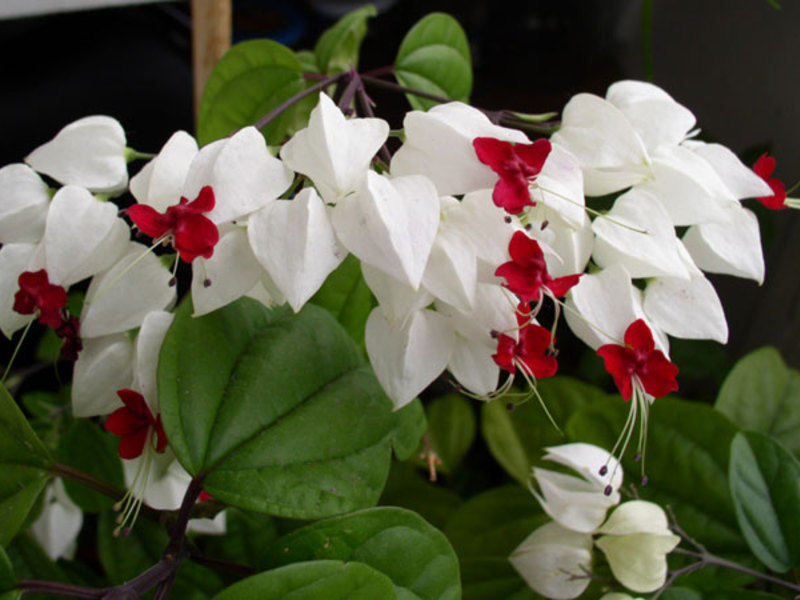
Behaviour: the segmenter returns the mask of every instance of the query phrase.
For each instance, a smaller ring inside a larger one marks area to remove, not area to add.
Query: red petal
[[[536,206],[530,196],[526,179],[521,180],[508,178],[501,178],[495,185],[493,192],[492,198],[495,205],[505,210],[510,214],[515,215],[521,213],[526,206]]]
[[[632,377],[635,367],[635,359],[632,351],[622,346],[615,344],[608,344],[600,347],[596,353],[603,358],[606,370],[611,374],[619,391],[625,401],[629,400],[632,395]]]
[[[516,370],[513,361],[516,350],[516,341],[508,335],[501,334],[498,339],[498,346],[497,353],[492,357],[498,366],[511,374],[514,374]]]
[[[575,274],[566,276],[551,280],[547,285],[547,287],[556,298],[561,298],[574,286],[579,282],[581,274]]]
[[[141,455],[148,437],[149,428],[145,427],[122,437],[119,444],[119,454],[122,459],[132,459]]]
[[[180,219],[174,233],[174,245],[182,260],[188,263],[192,262],[196,257],[210,258],[213,254],[214,247],[219,239],[218,227],[205,216],[198,214],[188,214]]]
[[[652,334],[643,319],[638,319],[630,324],[626,330],[624,338],[625,344],[636,350],[648,352],[652,351],[655,347]]]
[[[511,143],[493,138],[485,137],[478,137],[473,140],[473,146],[479,161],[488,166],[497,173],[501,172],[505,163],[509,161],[513,156]]]
[[[533,323],[520,330],[520,342],[518,346],[518,355],[527,367],[530,374],[537,378],[543,378],[550,377],[556,374],[558,367],[556,357],[548,353],[551,345],[554,341],[549,330],[537,324]]]
[[[134,413],[126,407],[120,407],[111,413],[106,420],[105,425],[105,429],[111,433],[120,436],[127,436],[141,429],[147,429],[150,423]]]
[[[538,274],[513,262],[507,262],[496,269],[495,274],[496,276],[505,278],[506,282],[505,287],[515,294],[524,302],[538,301],[541,295],[541,289],[542,282],[537,276]]]
[[[765,180],[771,176],[776,166],[776,162],[775,158],[770,156],[766,153],[763,153],[757,160],[753,167],[753,171],[758,175]]]
[[[549,141],[545,139],[540,139],[531,144],[518,144],[513,147],[514,153],[518,156],[534,171],[531,175],[539,174],[551,150],[551,145]]]
[[[522,265],[533,266],[540,268],[545,265],[543,252],[537,241],[531,238],[522,231],[516,231],[512,237],[509,244],[509,254],[513,261]]]
[[[196,199],[188,204],[187,207],[193,213],[197,214],[211,211],[215,205],[215,195],[211,186],[204,186],[200,191]]]
[[[160,453],[164,452],[168,444],[168,441],[162,423],[160,413],[155,423],[155,431],[157,438],[156,451]]]
[[[140,230],[147,235],[153,238],[158,238],[169,232],[172,228],[172,224],[165,214],[160,213],[150,206],[141,204],[135,204],[126,209],[126,213]]]
[[[148,423],[154,420],[152,413],[143,395],[136,391],[125,388],[117,391],[118,396],[125,406],[131,413],[144,422]]]
[[[661,351],[655,350],[648,357],[645,365],[639,369],[638,376],[646,392],[656,398],[662,397],[671,392],[678,390],[678,385],[676,379],[679,371],[676,365],[667,359]]]

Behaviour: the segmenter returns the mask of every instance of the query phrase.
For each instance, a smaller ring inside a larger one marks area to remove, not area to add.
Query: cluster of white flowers
[[[532,472],[540,491],[534,493],[546,513],[553,519],[530,534],[510,556],[511,563],[530,586],[545,597],[559,600],[575,598],[581,595],[591,582],[594,545],[603,552],[614,576],[622,585],[633,591],[643,593],[655,591],[665,584],[667,569],[666,556],[681,540],[669,529],[665,512],[656,504],[638,499],[621,503],[606,520],[607,510],[620,503],[619,489],[623,479],[622,468],[608,452],[591,444],[575,443],[547,449],[546,459],[573,469],[580,477],[537,468]]]
[[[483,112],[458,102],[406,114],[403,143],[389,164],[374,166],[376,155],[389,136],[389,124],[378,118],[349,118],[322,92],[307,125],[272,155],[261,134],[250,126],[200,149],[190,134],[177,131],[150,162],[128,181],[127,162],[131,156],[122,127],[110,117],[88,117],[70,125],[20,163],[0,168],[0,329],[9,337],[37,317],[55,328],[77,359],[72,389],[72,410],[80,418],[121,411],[120,389],[145,399],[134,437],[126,441],[128,456],[154,449],[158,410],[155,376],[157,358],[176,300],[174,272],[142,244],[131,240],[131,227],[108,198],[129,191],[137,202],[125,211],[140,233],[171,246],[192,269],[191,300],[197,317],[247,295],[271,306],[286,302],[298,312],[350,252],[360,260],[365,281],[379,302],[366,322],[366,348],[376,375],[397,408],[409,403],[445,370],[471,395],[486,398],[502,392],[501,369],[512,375],[519,369],[530,381],[556,373],[554,327],[540,327],[535,318],[546,296],[559,304],[566,293],[567,323],[591,348],[620,343],[635,320],[646,322],[659,350],[668,353],[667,336],[726,340],[727,328],[719,299],[701,270],[763,279],[763,264],[757,223],[740,199],[770,195],[771,188],[724,147],[692,140],[694,117],[658,87],[631,81],[612,85],[606,99],[582,93],[566,105],[561,128],[552,138],[531,144],[525,133],[493,124]],[[91,277],[79,320],[67,314],[63,289]],[[609,212],[592,219],[584,197],[622,192]],[[52,191],[39,173],[63,185]],[[165,462],[164,476],[181,470]],[[117,415],[129,430],[131,414]],[[689,227],[681,239],[675,227]],[[633,280],[647,280],[642,291]]]

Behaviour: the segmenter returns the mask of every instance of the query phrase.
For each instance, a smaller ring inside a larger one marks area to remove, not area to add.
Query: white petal
[[[48,486],[45,496],[41,513],[31,526],[30,532],[34,538],[40,545],[50,559],[54,561],[60,558],[71,559],[74,554],[77,538],[83,523],[83,511],[69,499],[63,486],[63,482],[57,478]]]
[[[642,500],[632,500],[622,504],[612,513],[607,521],[596,531],[599,533],[613,535],[626,535],[640,533],[647,533],[659,535],[667,535],[671,534],[665,512],[660,506],[651,502]]]
[[[400,281],[383,271],[362,262],[361,268],[365,281],[372,292],[378,300],[380,309],[387,320],[399,326],[410,316],[428,306],[433,301],[433,297],[423,286],[415,290],[408,284]]]
[[[685,339],[712,339],[724,344],[728,338],[728,329],[722,305],[712,284],[701,274],[693,274],[689,280],[670,278],[658,278],[649,282],[644,293],[644,311],[657,327],[672,336]]]
[[[77,186],[65,186],[56,193],[50,205],[43,241],[46,255],[46,265],[50,281],[64,286],[68,286],[107,269],[118,260],[126,250],[130,234],[127,224],[117,216],[119,210],[115,204],[98,200],[85,189]]]
[[[614,491],[619,489],[623,481],[623,469],[616,459],[605,449],[591,444],[583,443],[570,443],[546,448],[546,453],[543,458],[569,467],[578,473],[588,481],[593,482],[598,490],[604,490],[607,485],[611,485]],[[607,470],[605,475],[600,475],[600,468],[605,466]]]
[[[311,113],[308,127],[298,132],[282,148],[280,156],[290,168],[310,177],[325,202],[331,203],[359,187],[370,166],[371,161],[388,137],[389,125],[382,119],[366,118],[346,119],[340,110],[326,94],[319,93],[319,103]]]
[[[616,199],[612,210],[605,215],[598,217],[593,223],[593,229],[596,236],[593,258],[599,266],[604,267],[615,264],[623,265],[632,278],[667,276],[688,279],[689,275],[679,253],[679,242],[669,217],[656,198],[635,188]]]
[[[472,247],[468,240],[452,227],[448,227],[445,221],[437,235],[424,273],[422,282],[423,286],[439,299],[462,310],[470,310],[474,302],[477,280],[477,258],[472,251]]]
[[[169,270],[161,264],[160,260],[139,243],[131,242],[124,257],[111,268],[93,279],[88,288],[81,318],[81,334],[86,337],[94,337],[122,332],[139,327],[147,314],[153,311],[163,310],[174,303],[176,295],[175,286],[168,285],[172,277]]]
[[[566,528],[583,533],[592,533],[605,521],[607,510],[619,502],[620,498],[619,493],[614,491],[608,496],[604,494],[604,490],[593,483],[579,478],[543,469],[534,468],[533,473],[541,493],[534,493],[542,508],[551,518]]]
[[[488,189],[466,194],[459,204],[446,203],[442,197],[444,219],[448,225],[457,230],[470,241],[474,254],[492,267],[492,272],[500,264],[508,260],[507,252],[509,243],[514,233],[518,229],[518,225],[506,221],[507,214],[504,209],[497,207],[492,200],[492,189]]]
[[[586,214],[580,228],[574,229],[555,221],[550,222],[545,230],[550,236],[544,241],[549,245],[553,252],[545,255],[549,274],[554,278],[583,272],[587,265],[594,249],[594,243],[595,237],[592,228],[592,222]]]
[[[134,386],[145,398],[153,414],[158,414],[157,379],[157,369],[160,350],[168,330],[174,319],[174,314],[166,311],[154,311],[147,314],[143,320],[136,339],[134,362],[135,366],[135,377]]]
[[[421,174],[432,180],[440,196],[455,194],[459,195],[481,189],[493,187],[499,177],[490,168],[479,161],[473,146],[474,139],[478,137],[488,137],[516,143],[530,143],[529,139],[520,131],[494,125],[483,112],[459,101],[436,106],[426,112],[413,111],[406,114],[403,125],[406,141],[393,157],[390,170],[394,176]]]
[[[317,292],[330,273],[338,267],[348,254],[337,241],[324,204],[313,188],[306,188],[292,200],[274,202],[251,216],[248,225],[248,237],[255,256],[296,312]]]
[[[721,273],[754,279],[760,284],[764,277],[764,261],[761,246],[759,226],[757,219],[752,212],[736,204],[729,204],[725,210],[725,219],[718,222],[700,224],[690,228],[683,238],[683,242],[697,266],[707,272]]]
[[[125,157],[126,143],[125,132],[117,120],[106,116],[90,116],[76,121],[66,126],[50,141],[38,147],[26,158],[26,162],[37,171],[47,175],[66,185],[79,185],[96,192],[115,192],[123,190],[127,184],[127,165]]]
[[[566,600],[580,596],[589,585],[592,562],[592,540],[591,535],[571,531],[551,522],[537,529],[522,542],[512,553],[509,560],[517,571],[536,592],[548,598],[559,600]]]
[[[447,367],[450,372],[460,385],[470,392],[479,396],[487,396],[497,389],[500,369],[492,357],[496,352],[496,346],[487,345],[482,339],[468,338],[456,334],[452,356]]]
[[[550,152],[536,181],[536,189],[532,195],[533,200],[554,212],[571,227],[576,229],[582,226],[586,217],[583,190],[584,186],[583,177],[580,166],[576,158],[569,151],[554,143]],[[544,210],[545,219],[550,216],[549,211]],[[541,208],[537,207],[533,213],[541,212]]]
[[[338,238],[346,248],[364,262],[382,270],[415,288],[419,286],[436,234],[439,222],[439,200],[434,187],[427,178],[420,176],[399,177],[391,180],[370,171],[358,192],[340,201],[332,212],[331,219]]]
[[[83,347],[75,364],[71,393],[73,416],[78,417],[86,417],[109,414],[121,404],[116,394],[117,390],[131,387],[133,380],[134,344],[126,334],[114,334],[109,336],[83,339]]]
[[[740,161],[736,155],[726,147],[719,144],[708,144],[692,140],[691,144],[687,142],[686,146],[709,163],[735,199],[740,199],[774,195],[768,184]]]
[[[651,177],[650,160],[644,144],[622,112],[608,101],[590,94],[578,94],[569,101],[563,111],[561,128],[551,138],[552,142],[565,148],[575,156],[583,169],[585,195],[598,196],[621,190]]]
[[[14,311],[15,295],[19,288],[18,279],[21,273],[30,270],[30,265],[37,251],[36,244],[18,243],[20,244],[4,244],[0,250],[0,329],[7,338],[11,338],[14,333],[23,327],[35,317],[31,315],[23,315]]]
[[[198,147],[194,137],[183,131],[178,131],[173,134],[161,149],[158,155],[146,164],[130,181],[130,192],[139,203],[149,205],[159,212],[164,213],[168,207],[179,203],[183,186],[191,164],[198,152]]]
[[[226,512],[221,510],[213,519],[203,518],[189,519],[187,526],[187,530],[197,534],[208,535],[222,535],[226,533]]]
[[[264,138],[259,131],[252,127],[246,127],[230,137],[212,143],[202,148],[193,161],[186,178],[181,195],[192,201],[197,197],[202,187],[209,186],[213,188],[216,202],[215,207],[206,216],[216,224],[232,221],[250,214],[274,200],[289,188],[293,179],[293,173],[279,160],[270,155]]]
[[[47,185],[31,168],[24,164],[18,163],[5,166],[0,169],[0,243],[39,242],[43,236],[50,198]]]
[[[641,138],[651,154],[665,146],[674,146],[681,142],[695,125],[696,119],[690,111],[676,102],[665,92],[653,84],[639,81],[621,81],[610,86],[605,98],[622,111]]]
[[[222,226],[220,230],[220,238],[214,249],[214,253],[210,259],[196,258],[192,264],[193,274],[191,290],[194,311],[193,316],[197,317],[211,312],[226,305],[247,294],[265,274],[263,269],[253,254],[245,228],[237,226]]]
[[[180,507],[191,477],[175,458],[174,454],[168,449],[163,453],[156,453],[149,448],[151,464],[146,488],[143,495],[144,502],[156,510],[176,510]],[[128,460],[123,460],[123,466],[126,484],[129,488],[133,485],[138,470],[142,461],[147,459],[144,454],[136,458]]]
[[[365,330],[365,339],[367,351],[377,378],[397,409],[409,403],[431,383],[444,370],[450,359],[453,347],[453,335],[444,318],[429,310],[420,311],[411,317],[402,328],[393,325],[385,319],[380,309],[376,308],[369,315]]]

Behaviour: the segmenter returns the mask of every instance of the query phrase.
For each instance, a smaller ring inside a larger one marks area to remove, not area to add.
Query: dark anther
[[[516,405],[512,402],[510,402],[506,404],[506,409],[510,412],[514,411],[516,407]]]
[[[507,215],[504,218],[505,223],[510,224],[512,221],[511,217]]]
[[[210,287],[212,283],[210,279],[209,278],[205,278],[203,282],[203,286],[206,288]]]
[[[525,230],[527,231],[531,231],[532,227],[533,226],[529,223],[525,225]]]
[[[634,454],[633,460],[636,462],[640,461],[642,457],[641,455],[642,454],[638,452]]]
[[[549,224],[549,220],[545,219],[542,223],[540,227],[540,230],[542,230],[546,229]]]
[[[611,485],[609,483],[604,489],[604,495],[609,496],[612,494],[613,489]]]
[[[649,478],[645,475],[643,476],[642,477],[640,483],[641,486],[647,486],[649,482]]]
[[[493,329],[494,330],[491,330],[490,334],[493,339],[497,339],[499,336],[500,335],[498,331]]]
[[[168,285],[170,286],[168,287],[172,287],[176,286],[177,282],[177,278],[176,277],[172,277],[169,281]]]
[[[599,474],[600,476],[604,476],[606,475],[608,471],[608,467],[605,465],[603,465],[599,470]]]

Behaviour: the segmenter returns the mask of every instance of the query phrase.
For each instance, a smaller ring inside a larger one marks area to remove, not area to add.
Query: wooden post
[[[200,104],[205,84],[211,71],[224,53],[230,48],[232,31],[232,0],[191,0],[194,99],[195,119],[199,116]]]

